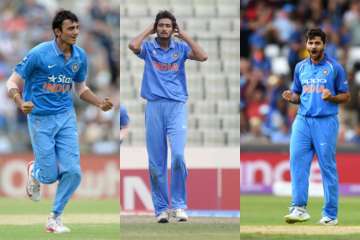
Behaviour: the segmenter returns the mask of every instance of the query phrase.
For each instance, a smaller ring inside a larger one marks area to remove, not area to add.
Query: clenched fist
[[[107,111],[110,110],[113,106],[113,104],[108,97],[106,98],[105,98],[99,106],[99,109],[100,107],[103,111]]]
[[[322,99],[326,101],[329,101],[332,97],[331,93],[329,89],[324,88],[322,91]]]
[[[283,99],[284,99],[289,102],[292,100],[292,92],[289,90],[285,90],[282,94]]]
[[[31,112],[34,106],[32,102],[30,101],[26,101],[28,102],[22,102],[20,108],[23,113],[27,114]]]

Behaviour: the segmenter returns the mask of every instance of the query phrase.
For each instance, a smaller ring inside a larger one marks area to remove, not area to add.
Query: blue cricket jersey
[[[160,99],[169,99],[177,101],[184,102],[187,100],[188,96],[185,71],[184,64],[191,50],[189,46],[182,40],[171,38],[169,48],[165,50],[161,48],[156,39],[150,39],[143,42],[140,53],[137,55],[142,59],[144,59],[145,63],[144,71],[141,89],[141,96],[145,99],[152,101]]]
[[[294,73],[294,79],[292,89],[292,91],[300,95],[300,106],[298,110],[298,114],[311,117],[323,117],[338,114],[338,104],[323,100],[322,97],[322,89],[329,89],[333,96],[342,93],[348,92],[348,83],[346,74],[342,66],[336,61],[325,54],[324,55],[323,59],[317,64],[312,63],[311,59],[307,58],[296,65]]]
[[[127,126],[129,122],[129,118],[126,108],[122,105],[120,105],[120,129],[121,129]]]
[[[39,115],[51,115],[67,111],[73,108],[72,91],[73,82],[81,82],[85,80],[87,76],[87,57],[85,51],[81,48],[75,45],[72,46],[72,54],[70,58],[66,60],[64,54],[58,47],[55,40],[52,41],[44,42],[31,49],[25,58],[15,66],[15,72],[18,73],[25,82],[23,92],[24,101],[33,101],[34,107],[32,114]]]

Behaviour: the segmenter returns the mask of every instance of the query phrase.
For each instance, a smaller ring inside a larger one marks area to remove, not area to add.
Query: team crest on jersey
[[[177,59],[179,55],[178,53],[175,53],[172,55],[173,59]]]
[[[74,65],[73,63],[71,67],[73,72],[77,72],[79,69],[79,64],[78,63],[74,63]]]
[[[324,68],[323,73],[325,76],[328,75],[328,71],[329,70],[325,69]]]

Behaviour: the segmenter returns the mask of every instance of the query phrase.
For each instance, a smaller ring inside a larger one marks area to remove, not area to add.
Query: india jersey
[[[137,55],[145,61],[145,65],[141,89],[141,96],[146,99],[152,101],[160,99],[167,99],[184,102],[187,100],[188,96],[185,72],[185,67],[184,69],[185,62],[191,49],[184,41],[172,38],[168,49],[162,49],[156,39],[151,39],[143,42],[140,53]]]
[[[294,80],[292,88],[293,92],[300,94],[300,106],[298,112],[299,115],[314,117],[321,117],[335,115],[338,113],[338,104],[323,100],[322,97],[322,89],[327,88],[333,96],[342,93],[348,92],[348,83],[345,71],[341,65],[333,59],[324,54],[324,58],[317,64],[312,63],[311,59],[308,58],[298,63],[295,68],[294,75]]]
[[[55,40],[39,44],[29,51],[26,57],[22,59],[22,61],[16,65],[15,72],[18,73],[25,82],[23,92],[24,101],[33,101],[34,107],[32,114],[41,115],[50,115],[64,112],[73,108],[72,91],[73,82],[81,82],[85,80],[87,76],[87,57],[85,51],[79,47],[75,45],[72,46],[72,56],[66,60],[63,53],[58,47]]]

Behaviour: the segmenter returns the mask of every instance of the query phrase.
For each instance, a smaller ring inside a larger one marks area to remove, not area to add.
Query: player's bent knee
[[[57,181],[58,179],[58,174],[54,174],[45,176],[39,178],[39,181],[44,184],[51,184]]]

